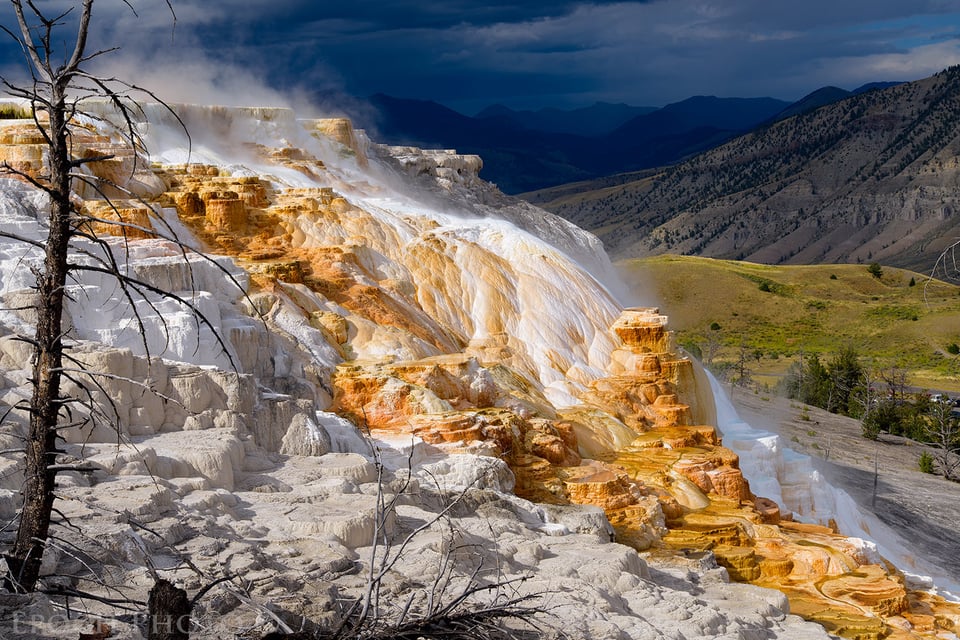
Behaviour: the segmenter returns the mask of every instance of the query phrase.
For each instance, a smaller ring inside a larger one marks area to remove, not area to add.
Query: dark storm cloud
[[[285,14],[301,21],[326,20],[360,21],[380,30],[411,29],[444,29],[463,24],[483,25],[505,22],[522,22],[550,16],[563,15],[579,2],[474,2],[470,1],[448,2],[427,2],[362,0],[351,3],[318,3],[306,9],[291,2]]]
[[[359,2],[297,12],[297,3],[290,1],[267,33],[260,32],[263,55],[289,59],[308,51],[341,81],[344,90],[361,95],[380,91],[400,96],[433,98],[469,110],[498,100],[513,104],[584,104],[596,100],[627,101],[636,104],[661,104],[695,94],[796,97],[827,83],[852,87],[867,81],[917,78],[960,61],[956,33],[960,2],[932,0],[907,3],[896,1],[825,0],[791,3],[762,0],[663,0],[655,2],[479,3]],[[288,17],[300,19],[293,29],[286,21]]]
[[[173,0],[177,16],[175,32],[164,1],[134,0],[137,17],[119,0],[98,0],[97,42],[124,45],[123,61],[145,60],[136,73],[161,76],[160,67],[179,68],[181,83],[186,83],[186,68],[219,86],[260,84],[285,91],[298,90],[305,95],[332,92],[362,96],[382,92],[403,97],[434,99],[468,112],[497,101],[513,106],[578,106],[601,100],[658,105],[696,94],[796,98],[827,83],[852,88],[868,81],[916,79],[960,61],[960,0],[808,0],[800,4],[781,0],[655,0],[647,2],[428,2],[403,0],[318,2],[311,0]],[[66,0],[50,0],[51,4],[67,5]]]

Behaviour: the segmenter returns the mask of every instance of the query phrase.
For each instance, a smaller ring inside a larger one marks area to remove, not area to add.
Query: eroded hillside
[[[536,193],[531,200],[596,233],[615,258],[675,253],[777,264],[875,261],[922,271],[930,270],[941,250],[959,234],[957,187],[960,182],[960,68],[953,67],[925,80],[865,93],[758,130],[654,175],[596,189],[584,184],[573,194]]]

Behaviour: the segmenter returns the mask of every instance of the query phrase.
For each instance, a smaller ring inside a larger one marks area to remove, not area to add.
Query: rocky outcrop
[[[314,135],[324,141],[333,141],[340,144],[341,152],[352,157],[360,167],[369,167],[368,152],[371,143],[363,131],[355,130],[351,121],[346,118],[326,118],[312,121],[304,121],[304,125],[309,131],[312,125],[315,130]]]
[[[455,150],[427,150],[413,147],[395,146],[382,146],[380,151],[396,160],[404,172],[413,177],[427,176],[436,180],[442,185],[458,184],[470,187],[480,183],[479,172],[484,164],[479,156],[457,154]]]

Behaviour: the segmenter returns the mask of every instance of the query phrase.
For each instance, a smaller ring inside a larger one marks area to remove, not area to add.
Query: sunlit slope
[[[739,358],[742,344],[749,352],[749,368],[758,382],[774,382],[801,353],[829,356],[845,346],[853,347],[874,367],[900,366],[910,370],[910,383],[918,387],[960,391],[960,360],[946,350],[951,343],[960,343],[960,287],[928,279],[925,275],[884,266],[882,278],[873,277],[864,265],[771,266],[695,257],[662,256],[617,263],[631,288],[648,292],[669,316],[682,344],[696,343],[706,356],[711,340],[720,344],[714,359],[733,363]],[[715,322],[721,329],[709,329]]]

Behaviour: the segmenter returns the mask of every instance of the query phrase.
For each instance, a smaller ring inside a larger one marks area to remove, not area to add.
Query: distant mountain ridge
[[[596,232],[614,257],[636,257],[672,253],[747,260],[775,264],[875,261],[922,271],[930,268],[942,249],[960,235],[960,67],[953,67],[927,79],[863,92],[757,129],[675,166],[616,185],[609,179],[599,186],[581,185],[525,195],[527,199]],[[808,105],[825,96],[810,94]]]
[[[863,85],[852,91],[833,86],[823,87],[805,96],[776,115],[772,120],[774,122],[805,113],[850,97],[871,91],[888,88],[903,83],[897,82],[876,82]]]
[[[591,106],[572,110],[564,110],[553,108],[545,108],[534,111],[530,110],[516,111],[502,105],[491,105],[475,115],[475,119],[490,120],[497,120],[530,130],[570,134],[588,137],[606,135],[635,117],[656,111],[658,107],[636,107],[621,103],[617,104],[598,102]]]
[[[372,130],[378,140],[391,144],[454,148],[463,153],[480,155],[484,162],[482,177],[495,183],[506,193],[515,193],[627,171],[640,170],[673,163],[722,143],[768,120],[790,105],[786,102],[769,98],[722,98],[699,96],[652,111],[648,108],[604,104],[573,111],[548,110],[519,112],[500,106],[490,107],[474,117],[466,116],[435,102],[404,99],[378,94],[367,99],[377,115],[353,114],[353,119],[361,126]]]

